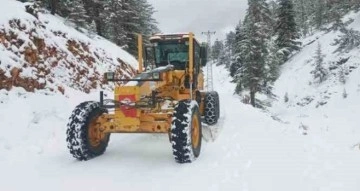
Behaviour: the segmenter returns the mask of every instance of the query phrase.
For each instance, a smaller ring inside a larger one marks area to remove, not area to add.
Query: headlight
[[[115,73],[113,72],[109,72],[105,73],[105,79],[108,81],[114,81],[115,77]]]
[[[152,74],[152,79],[155,80],[160,80],[160,73],[159,72],[155,72],[153,73]]]

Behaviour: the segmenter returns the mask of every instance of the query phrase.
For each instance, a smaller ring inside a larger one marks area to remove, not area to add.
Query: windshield
[[[166,65],[170,63],[171,64],[181,64],[185,65],[185,64],[188,60],[188,47],[187,43],[183,42],[173,41],[174,42],[158,43],[156,44],[155,49],[155,61],[157,66],[162,66]]]

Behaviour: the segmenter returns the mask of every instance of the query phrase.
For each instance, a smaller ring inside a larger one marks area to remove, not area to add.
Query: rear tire
[[[171,136],[171,141],[173,150],[173,154],[176,162],[181,163],[190,163],[194,161],[200,155],[201,147],[202,134],[201,119],[199,110],[198,105],[196,101],[184,100],[179,102],[178,106],[175,109],[172,120],[172,124],[170,132]]]
[[[204,113],[204,117],[205,123],[209,125],[213,125],[217,123],[220,116],[220,105],[219,96],[217,92],[215,91],[211,91],[213,92],[208,92],[205,94],[204,107],[205,112]]]
[[[96,121],[100,115],[107,113],[107,110],[100,107],[100,103],[96,102],[84,102],[77,106],[72,113],[71,117],[69,119],[68,128],[66,133],[67,135],[67,140],[68,148],[73,157],[79,160],[84,161],[88,160],[103,154],[107,148],[110,136],[110,134],[101,133],[97,127],[100,125],[96,123]],[[95,140],[94,141],[94,137],[101,137]]]

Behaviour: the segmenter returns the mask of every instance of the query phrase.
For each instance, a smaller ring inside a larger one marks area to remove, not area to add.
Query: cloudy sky
[[[154,6],[157,11],[154,16],[159,23],[159,26],[162,32],[166,33],[179,32],[186,32],[193,31],[199,40],[204,41],[206,38],[200,33],[203,31],[207,31],[209,30],[218,32],[214,38],[224,39],[225,33],[231,30],[233,30],[237,23],[244,17],[247,6],[247,0],[147,0]]]

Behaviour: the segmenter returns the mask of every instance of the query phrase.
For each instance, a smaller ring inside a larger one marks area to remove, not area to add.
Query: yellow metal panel
[[[151,90],[150,85],[156,82],[145,82],[141,85],[140,90],[140,95],[143,96],[149,95],[151,94]]]
[[[139,72],[140,74],[143,70],[143,44],[142,35],[140,34],[138,34],[138,58],[139,68]]]
[[[140,111],[138,110],[136,110],[136,118],[128,117],[126,117],[120,108],[115,108],[115,120],[118,120],[121,124],[121,126],[135,126],[140,124],[139,115],[140,117]],[[133,95],[135,96],[135,100],[133,101],[138,101],[140,98],[140,88],[137,86],[122,86],[120,87],[116,87],[115,90],[115,100],[119,101],[119,96],[124,95]]]
[[[116,87],[115,90],[115,100],[118,100],[118,96],[121,95],[135,95],[136,101],[138,101],[140,99],[139,94],[140,96],[139,92],[140,94],[140,88],[137,86],[119,86],[121,87]]]
[[[194,59],[193,60],[194,54],[194,45],[193,38],[194,40],[194,35],[193,33],[189,33],[189,69],[190,79],[190,83],[194,82],[193,81],[193,65],[194,67],[193,63]]]
[[[198,76],[198,88],[197,86],[198,90],[203,90],[204,88],[204,75],[201,71]]]

